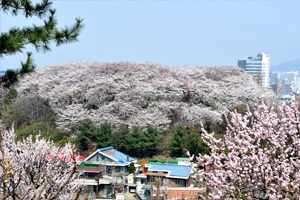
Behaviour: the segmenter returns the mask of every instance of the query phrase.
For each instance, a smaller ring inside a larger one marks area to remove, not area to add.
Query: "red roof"
[[[95,172],[99,172],[103,170],[104,170],[104,165],[99,166],[101,167],[76,167],[76,171],[84,171]]]
[[[180,189],[182,190],[177,189],[179,190],[174,189],[170,189],[162,190],[161,188],[160,194],[168,195],[168,199],[178,198],[182,198],[184,194],[184,198],[195,199],[197,199],[197,195],[198,193],[202,193],[205,191],[203,190],[204,191],[198,190],[190,190],[187,188],[183,189],[185,190]],[[153,193],[156,194],[156,189],[155,190],[154,188]]]

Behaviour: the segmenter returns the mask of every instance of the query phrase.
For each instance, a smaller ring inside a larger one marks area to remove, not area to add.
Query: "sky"
[[[258,52],[270,53],[270,60],[271,66],[300,58],[300,28],[299,24],[300,18],[300,1],[239,1],[54,1],[52,8],[57,9],[58,27],[70,26],[75,23],[75,17],[84,18],[85,27],[79,37],[79,42],[68,44],[58,47],[51,45],[52,51],[45,54],[36,51],[29,44],[24,52],[1,58],[1,70],[20,68],[20,62],[26,60],[26,51],[32,51],[37,67],[43,67],[51,64],[64,63],[77,60],[87,61],[110,62],[128,61],[133,62],[144,62],[148,61],[177,66],[192,66],[237,65],[237,61],[250,56],[256,56]],[[34,24],[40,25],[43,21],[35,17],[27,19],[21,14],[16,17],[1,12],[1,32],[7,32],[11,26],[23,27]]]

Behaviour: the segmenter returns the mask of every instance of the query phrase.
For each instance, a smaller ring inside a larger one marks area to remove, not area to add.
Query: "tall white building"
[[[258,83],[264,87],[269,87],[269,81],[270,61],[270,54],[266,54],[263,52],[257,54],[257,57],[248,57],[248,59],[244,60],[238,60],[238,66],[243,69],[248,73],[253,75],[258,82]]]
[[[286,72],[285,76],[286,80],[286,81],[290,82],[295,81],[297,80],[298,74],[300,72],[296,71],[291,71],[293,72]]]

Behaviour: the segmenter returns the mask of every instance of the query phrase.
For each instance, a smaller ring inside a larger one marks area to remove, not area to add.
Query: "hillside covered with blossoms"
[[[166,129],[171,125],[194,125],[206,120],[217,124],[222,122],[222,115],[227,114],[235,106],[248,104],[253,105],[259,102],[262,98],[268,101],[275,99],[275,95],[268,89],[258,86],[253,77],[237,67],[229,66],[202,67],[196,66],[172,67],[152,62],[140,63],[125,62],[115,63],[106,63],[74,61],[73,62],[56,64],[37,69],[35,73],[24,77],[16,88],[20,97],[36,94],[47,100],[54,111],[59,117],[56,122],[60,130],[68,131],[73,126],[82,120],[89,118],[99,125],[106,121],[110,123],[116,128],[123,124],[133,127],[137,125],[143,127],[150,125],[157,127],[162,130]]]

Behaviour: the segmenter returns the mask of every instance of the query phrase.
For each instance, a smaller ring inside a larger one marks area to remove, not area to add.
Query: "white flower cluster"
[[[74,61],[74,62],[51,65],[42,68],[38,68],[34,74],[26,76],[16,88],[20,96],[30,95],[36,93],[50,102],[52,108],[60,117],[57,122],[61,130],[68,131],[73,125],[86,118],[90,118],[98,125],[106,120],[114,126],[126,124],[130,127],[137,125],[142,126],[152,125],[166,130],[170,124],[179,125],[185,125],[196,124],[204,120],[204,116],[210,115],[216,123],[220,122],[222,114],[227,114],[231,108],[237,105],[253,104],[259,101],[261,97],[269,99],[276,98],[270,90],[262,88],[256,84],[252,77],[236,67],[228,66],[202,67],[198,66],[172,67],[152,62],[142,63],[123,62],[117,63],[105,63]]]

